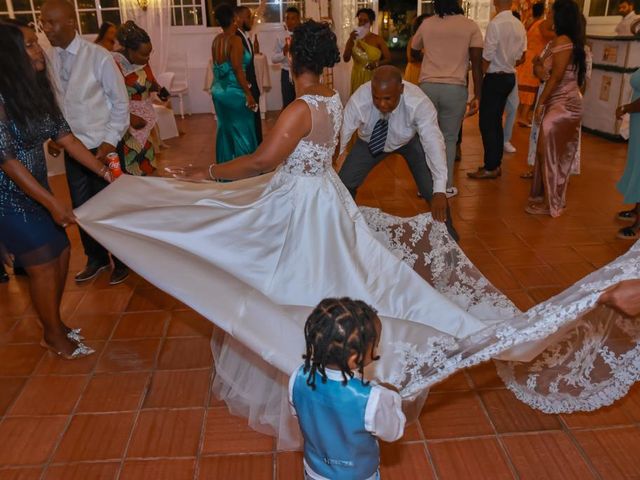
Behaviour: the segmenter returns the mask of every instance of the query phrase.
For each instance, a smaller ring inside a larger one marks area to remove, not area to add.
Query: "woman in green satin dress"
[[[221,5],[215,11],[215,18],[224,31],[213,40],[212,47],[213,70],[214,80],[211,91],[217,117],[216,154],[216,163],[223,163],[239,156],[253,153],[257,148],[258,144],[255,129],[254,110],[257,104],[251,93],[249,84],[245,74],[248,63],[252,61],[250,53],[245,50],[241,39],[236,34],[237,27],[234,21],[234,14],[232,8],[227,5]]]

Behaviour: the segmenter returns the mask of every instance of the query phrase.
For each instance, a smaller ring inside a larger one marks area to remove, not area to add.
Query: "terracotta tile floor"
[[[214,373],[209,346],[212,325],[134,274],[121,286],[109,287],[106,274],[82,287],[68,281],[62,309],[69,324],[81,327],[97,355],[73,362],[56,359],[37,345],[40,333],[23,278],[12,278],[0,291],[0,480],[11,479],[171,479],[301,479],[301,454],[275,452],[273,439],[250,430],[243,419],[230,415],[224,405],[212,398],[209,389]],[[640,479],[640,385],[613,406],[590,414],[546,415],[530,409],[502,387],[491,363],[455,375],[435,388],[418,421],[409,426],[401,442],[382,445],[382,476],[389,479]],[[614,238],[619,227],[613,213],[623,207],[615,186],[625,164],[626,146],[584,134],[582,174],[571,179],[567,213],[559,219],[526,215],[524,210],[529,182],[518,177],[524,170],[528,130],[516,127],[513,141],[519,152],[505,156],[502,179],[474,183],[464,173],[479,166],[482,156],[476,116],[464,125],[463,161],[456,166],[456,183],[461,193],[450,202],[463,247],[477,266],[523,310],[549,297],[627,250],[631,243]],[[401,158],[392,158],[377,167],[359,192],[358,202],[399,215],[413,215],[426,209]],[[211,115],[199,115],[187,118],[180,126],[188,134],[169,142],[172,147],[161,154],[162,163],[208,163],[213,157],[215,124]],[[69,230],[73,245],[71,267],[72,274],[85,264],[76,229]],[[51,180],[56,194],[68,198],[63,177]],[[273,115],[264,126],[273,125]]]

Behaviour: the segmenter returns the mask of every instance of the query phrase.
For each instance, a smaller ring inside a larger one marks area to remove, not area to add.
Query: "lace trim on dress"
[[[312,130],[306,138],[301,140],[296,148],[282,165],[281,171],[294,175],[303,176],[317,176],[323,174],[332,164],[332,159],[337,145],[342,113],[342,106],[339,95],[336,93],[333,97],[328,97],[317,95],[304,95],[299,98],[306,102],[311,111],[313,122]],[[315,118],[320,115],[321,108],[326,108],[333,126],[333,135],[323,143],[314,142],[313,138],[317,128]]]
[[[399,387],[404,399],[416,398],[426,389],[462,368],[473,366],[495,357],[510,361],[495,361],[500,376],[511,391],[523,402],[547,413],[565,413],[594,410],[612,403],[626,394],[632,384],[640,380],[640,327],[637,320],[625,319],[612,310],[595,305],[602,290],[622,280],[640,277],[640,241],[626,254],[559,295],[522,313],[482,275],[447,234],[444,225],[433,221],[429,214],[404,219],[388,215],[377,209],[362,207],[362,212],[369,226],[383,244],[450,300],[484,321],[487,327],[465,338],[456,338],[447,334],[431,336],[421,343],[397,342],[393,345],[397,364],[387,381]]]

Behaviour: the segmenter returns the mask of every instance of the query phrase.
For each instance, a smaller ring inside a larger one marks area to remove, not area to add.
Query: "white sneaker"
[[[458,189],[455,187],[449,187],[448,189],[447,187],[445,194],[447,198],[451,198],[457,195],[458,193]]]
[[[508,153],[514,153],[516,152],[516,148],[509,142],[505,142],[503,148],[504,146],[504,151]]]

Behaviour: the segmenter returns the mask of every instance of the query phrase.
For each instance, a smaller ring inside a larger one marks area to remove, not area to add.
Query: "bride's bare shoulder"
[[[287,106],[281,113],[276,122],[275,129],[277,130],[283,128],[294,134],[299,134],[301,137],[307,134],[311,127],[311,112],[308,105],[305,101],[298,98]]]

